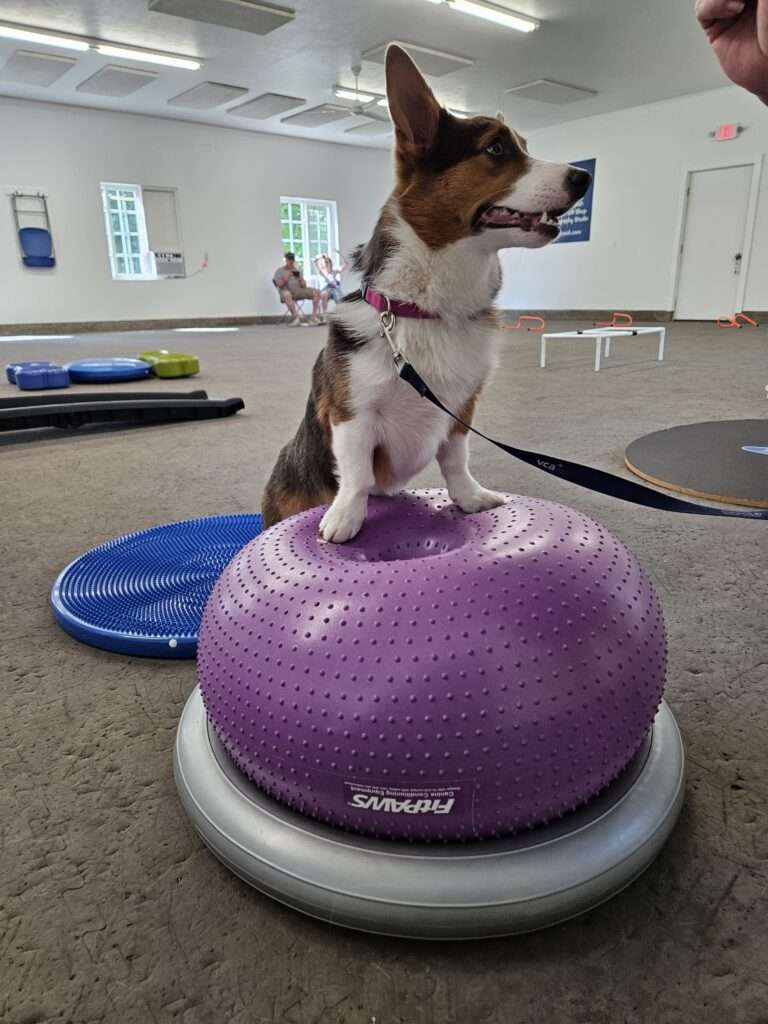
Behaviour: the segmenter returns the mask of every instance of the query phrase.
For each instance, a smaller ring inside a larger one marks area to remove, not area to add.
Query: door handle
[[[735,260],[734,267],[734,274],[739,275],[741,271],[743,255],[742,253],[736,253],[734,259]]]

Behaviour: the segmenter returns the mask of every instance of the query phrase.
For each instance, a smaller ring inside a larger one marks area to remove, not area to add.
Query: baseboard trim
[[[280,323],[284,317],[280,314],[272,316],[190,318],[101,321],[46,322],[0,325],[0,338],[9,335],[105,333],[170,330],[181,327],[213,327],[248,326]]]

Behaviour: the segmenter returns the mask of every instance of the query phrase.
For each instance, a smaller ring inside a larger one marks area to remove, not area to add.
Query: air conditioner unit
[[[178,251],[152,251],[156,273],[158,278],[186,278],[185,258],[183,253]]]

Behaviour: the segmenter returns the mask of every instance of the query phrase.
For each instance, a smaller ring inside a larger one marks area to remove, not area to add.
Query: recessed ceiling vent
[[[8,60],[0,73],[0,80],[41,87],[47,87],[57,80],[77,62],[75,58],[31,51],[17,50]]]
[[[381,136],[390,134],[393,130],[392,124],[378,121],[370,121],[366,123],[357,125],[351,128],[345,129],[345,134],[350,134],[364,136]]]
[[[281,122],[303,127],[318,127],[351,116],[348,108],[333,104],[323,104],[287,117],[281,118]]]
[[[211,109],[240,98],[249,92],[247,88],[212,82],[203,82],[168,100],[168,104],[172,106],[185,107],[191,109]]]
[[[292,21],[295,16],[294,10],[275,6],[251,0],[148,0],[149,11],[177,16],[192,20],[258,34],[263,36]]]
[[[294,97],[281,94],[266,93],[242,104],[229,108],[228,113],[257,120],[263,120],[302,106],[307,102],[305,98]]]
[[[76,86],[78,91],[101,96],[116,98],[122,98],[135,92],[158,78],[159,73],[114,65],[108,65]]]
[[[393,42],[407,51],[425,75],[438,77],[461,70],[472,65],[474,61],[468,58],[424,47],[417,44],[403,42],[399,40],[391,40],[362,53],[362,60],[384,64],[387,47]]]
[[[590,98],[598,94],[595,90],[580,87],[547,79],[540,79],[516,86],[506,90],[507,94],[520,98],[551,104],[566,104]]]

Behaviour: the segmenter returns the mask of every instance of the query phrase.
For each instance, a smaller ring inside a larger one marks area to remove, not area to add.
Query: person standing
[[[768,0],[696,0],[696,14],[724,71],[733,82],[756,95],[763,103],[768,104]]]

